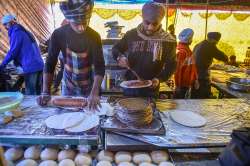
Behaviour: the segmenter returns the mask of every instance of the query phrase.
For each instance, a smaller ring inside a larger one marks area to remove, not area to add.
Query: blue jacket
[[[13,24],[8,31],[10,45],[10,49],[4,59],[1,65],[0,64],[0,69],[4,68],[10,61],[14,60],[15,64],[19,64],[22,68],[25,74],[39,71],[43,71],[44,63],[40,53],[40,51],[36,42],[33,35],[23,27],[22,26],[18,24]]]

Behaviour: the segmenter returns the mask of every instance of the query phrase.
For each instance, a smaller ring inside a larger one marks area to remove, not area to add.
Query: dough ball
[[[118,164],[122,162],[130,162],[132,159],[131,153],[123,151],[119,151],[121,152],[117,152],[115,155],[115,162]]]
[[[22,158],[24,151],[23,153],[23,149],[19,148],[11,148],[7,150],[4,155],[5,155],[5,158],[6,160],[15,161],[21,158]]]
[[[24,153],[24,158],[27,159],[31,159],[36,160],[40,158],[41,150],[42,149],[38,146],[32,146],[28,148],[27,148]]]
[[[167,161],[169,158],[168,154],[167,153],[167,152],[159,150],[160,151],[152,151],[151,154],[152,161],[157,164],[161,163],[162,162]]]
[[[58,166],[75,166],[75,164],[73,160],[69,159],[65,159],[61,161],[60,162]]]
[[[63,150],[59,152],[58,157],[58,161],[64,160],[65,159],[69,159],[74,160],[76,154],[74,150],[70,149],[66,150]]]
[[[108,161],[112,162],[114,157],[113,153],[108,151],[103,150],[99,152],[97,156],[97,160],[100,161]]]
[[[109,161],[99,161],[96,166],[112,166],[111,162]]]
[[[162,162],[158,165],[161,166],[174,166],[171,162],[165,161],[166,162]]]
[[[139,166],[156,166],[156,165],[151,163],[145,162],[141,163],[140,162]]]
[[[137,164],[139,164],[145,162],[151,163],[151,159],[149,154],[148,153],[140,152],[135,152],[133,156],[133,162]]]
[[[23,160],[16,165],[17,166],[37,166],[38,165],[37,162],[31,159],[27,159]]]
[[[9,123],[10,122],[13,120],[12,116],[0,116],[0,125]]]
[[[135,166],[133,163],[129,162],[122,162],[117,165],[119,166]]]
[[[58,165],[55,161],[51,160],[47,160],[42,162],[38,165],[41,166],[58,166]]]
[[[86,165],[87,166],[91,165],[92,161],[91,156],[89,154],[85,153],[81,153],[77,154],[77,155],[74,161],[75,161],[76,166],[81,166]]]
[[[45,148],[41,153],[40,157],[42,161],[43,160],[57,160],[58,152],[58,150],[57,149],[49,148]]]

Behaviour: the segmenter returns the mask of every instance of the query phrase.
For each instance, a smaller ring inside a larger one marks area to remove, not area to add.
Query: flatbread
[[[174,112],[170,112],[170,115],[173,120],[178,123],[185,126],[190,127],[201,127],[205,125],[207,121],[206,120],[205,118],[198,114],[190,111],[172,111]]]
[[[86,118],[78,125],[71,128],[64,129],[67,131],[70,132],[81,132],[86,131],[95,127],[99,125],[99,116],[94,114],[90,115],[92,114],[88,115],[86,115]]]
[[[76,112],[75,113],[71,113],[67,115],[69,116],[66,116],[63,122],[63,127],[64,129],[67,128],[73,127],[78,125],[82,122],[84,118],[86,118],[85,114],[84,113]]]
[[[64,129],[66,128],[75,126],[81,123],[81,121],[85,118],[85,114],[83,113],[76,112],[72,113],[65,113],[57,115],[55,115],[48,117],[45,121],[47,127],[55,129]]]

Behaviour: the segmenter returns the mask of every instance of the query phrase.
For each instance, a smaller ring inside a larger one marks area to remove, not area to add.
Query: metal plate
[[[147,82],[147,84],[138,86],[129,86],[127,85],[133,83],[142,82],[139,80],[132,80],[128,81],[124,81],[119,85],[123,88],[127,88],[132,89],[143,88],[150,87],[152,85],[152,81],[150,80],[146,80]]]
[[[129,126],[120,122],[119,120],[114,117],[109,117],[102,123],[101,128],[102,128],[107,131],[113,131],[130,133],[143,134],[149,134],[160,135],[164,135],[165,133],[165,129],[163,125],[161,120],[157,118],[154,117],[154,118],[151,124],[146,126],[141,127],[133,126]]]

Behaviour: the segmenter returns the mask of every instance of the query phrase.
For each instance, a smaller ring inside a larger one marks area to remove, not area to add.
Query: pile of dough
[[[112,166],[111,162],[107,161],[99,161],[96,166]]]
[[[58,165],[55,161],[51,160],[47,160],[42,162],[38,165],[41,166],[58,166]]]
[[[156,166],[156,165],[151,163],[145,162],[141,163],[140,162],[139,166]]]
[[[131,153],[123,151],[119,151],[121,152],[117,152],[115,155],[115,162],[118,164],[122,162],[130,162],[132,159]]]
[[[117,165],[119,166],[135,166],[133,163],[129,162],[122,162]]]
[[[87,166],[91,165],[92,161],[91,156],[89,154],[85,153],[78,153],[80,154],[76,154],[78,155],[76,156],[74,161],[75,161],[76,166],[84,166],[82,165]]]
[[[27,159],[23,160],[16,165],[17,166],[37,166],[38,165],[37,162],[31,159]]]
[[[114,157],[113,153],[108,151],[103,150],[99,152],[97,156],[97,160],[100,161],[108,161],[112,162]]]
[[[65,159],[61,161],[60,162],[58,166],[75,166],[75,165],[74,161],[73,161],[69,159]]]
[[[36,160],[40,158],[41,150],[42,149],[38,146],[32,146],[28,148],[27,148],[24,153],[24,158],[27,159],[31,159]]]
[[[168,154],[166,153],[168,152],[162,151],[158,150],[160,151],[152,151],[151,154],[152,161],[157,164],[161,163],[162,162],[167,161],[169,158]]]
[[[21,158],[22,158],[24,151],[23,153],[23,149],[19,148],[11,148],[7,150],[4,155],[6,160],[15,161]]]
[[[64,160],[65,159],[69,159],[74,160],[76,154],[74,150],[70,149],[66,150],[63,150],[58,153],[58,161]]]
[[[133,155],[133,162],[137,164],[139,164],[145,162],[151,163],[151,158],[148,153],[142,152],[135,152]]]
[[[57,160],[58,152],[58,150],[57,149],[49,148],[45,148],[41,153],[40,157],[42,161],[43,160]]]
[[[164,161],[166,162],[162,162],[158,165],[161,166],[175,166],[170,162]]]

